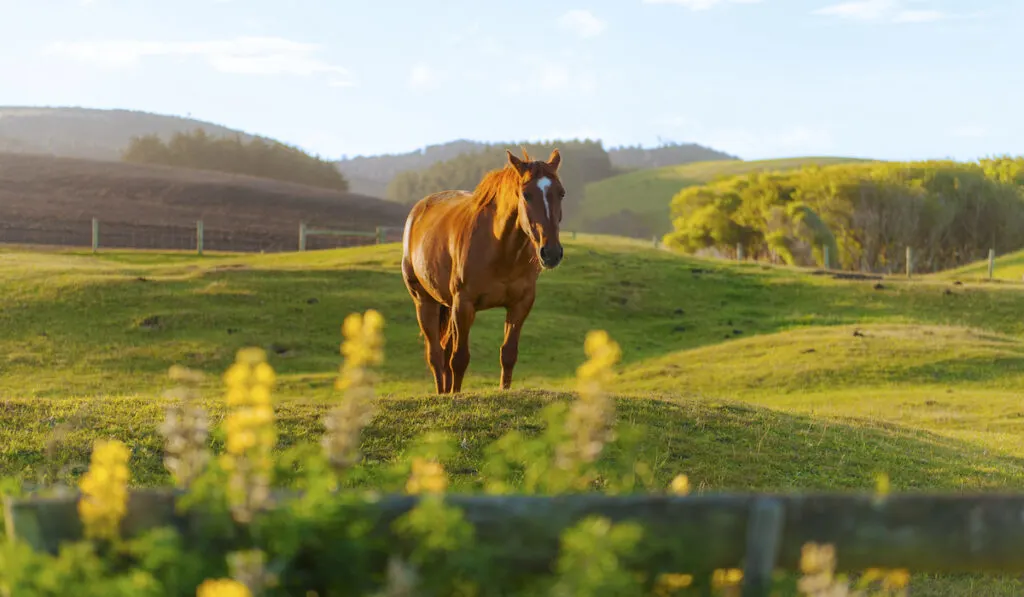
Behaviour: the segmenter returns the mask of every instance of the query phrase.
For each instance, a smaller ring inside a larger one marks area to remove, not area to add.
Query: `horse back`
[[[450,249],[456,245],[465,231],[461,225],[464,220],[461,216],[466,212],[472,192],[457,190],[446,190],[427,195],[413,205],[407,218],[403,235],[403,265],[407,279],[411,276],[438,301],[444,304],[450,302],[448,283],[454,267],[454,258]]]

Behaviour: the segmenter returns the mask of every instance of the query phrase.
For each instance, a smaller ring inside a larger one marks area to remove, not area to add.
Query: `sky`
[[[834,155],[899,160],[942,158],[969,160],[1000,154],[1024,154],[1024,69],[1024,0],[289,0],[0,0],[0,105],[120,108],[191,117],[274,138],[327,158],[404,152],[456,139],[507,142],[578,138],[601,139],[606,147],[694,142],[749,159],[810,155]]]

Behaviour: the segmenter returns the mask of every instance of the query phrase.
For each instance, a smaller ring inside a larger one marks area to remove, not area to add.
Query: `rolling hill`
[[[197,119],[137,111],[58,107],[0,107],[0,152],[38,154],[87,159],[119,161],[123,151],[132,137],[155,134],[166,140],[175,134],[201,129],[212,136],[239,136],[244,141],[249,141],[259,136]],[[350,182],[350,190],[355,193],[384,198],[387,185],[400,171],[421,170],[464,153],[478,152],[493,144],[461,139],[444,143],[435,144],[408,152],[382,155],[344,157],[336,164]],[[617,147],[607,149],[613,166],[623,171],[696,161],[736,159],[729,154],[695,144],[667,144],[655,148]]]
[[[672,197],[685,187],[709,182],[719,177],[727,177],[758,171],[783,170],[813,164],[823,165],[865,160],[840,157],[797,157],[791,158],[755,161],[741,161],[733,160],[700,162],[631,172],[589,184],[584,190],[584,197],[578,213],[568,214],[564,228],[584,230],[597,233],[617,234],[641,238],[659,237],[671,230],[669,207]]]
[[[377,196],[384,197],[387,186],[396,175],[404,171],[425,169],[463,154],[478,153],[497,146],[515,148],[518,143],[486,143],[462,139],[446,143],[433,145],[406,153],[347,158],[338,162],[338,167],[349,180],[353,191]],[[696,144],[666,144],[658,147],[650,148],[623,146],[606,149],[612,166],[619,171],[627,171],[709,160],[737,160],[735,156]]]
[[[133,136],[156,134],[166,139],[176,133],[202,129],[212,135],[239,135],[243,141],[252,140],[255,136],[209,122],[174,116],[154,114],[140,111],[53,107],[0,107],[0,152],[40,154],[98,160],[121,160],[121,154]]]
[[[197,219],[204,220],[205,246],[211,250],[223,249],[257,251],[293,250],[296,246],[300,220],[312,226],[349,230],[373,230],[377,226],[402,227],[408,208],[371,197],[260,178],[206,171],[68,158],[0,153],[0,242],[90,246],[92,217],[101,221],[101,245],[183,249],[195,246],[194,233]],[[330,238],[311,237],[309,247],[330,246]]]

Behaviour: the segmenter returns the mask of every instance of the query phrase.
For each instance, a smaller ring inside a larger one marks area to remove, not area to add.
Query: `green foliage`
[[[774,253],[788,264],[805,266],[822,263],[822,247],[829,246],[831,265],[865,271],[891,271],[905,267],[905,247],[915,249],[915,271],[928,272],[960,266],[984,257],[990,247],[1001,253],[1024,247],[1017,232],[1024,223],[1024,199],[1021,184],[1024,180],[1024,160],[1006,158],[973,163],[942,161],[814,166],[786,172],[748,174],[682,190],[672,200],[673,231],[665,236],[666,244],[692,254],[711,249],[731,256],[737,242],[743,245],[746,256],[766,260]]]
[[[588,184],[584,192],[584,199],[574,211],[566,213],[566,222],[563,227],[600,233],[623,235],[648,239],[653,235],[660,236],[671,231],[670,206],[673,196],[685,188],[708,183],[727,177],[765,171],[781,171],[813,164],[822,165],[860,161],[852,158],[832,157],[800,157],[780,159],[747,161],[732,159],[689,163],[641,170],[618,175]]]
[[[274,141],[258,138],[243,141],[239,135],[213,137],[202,129],[198,128],[190,133],[176,133],[165,143],[157,134],[133,137],[122,155],[123,160],[131,163],[154,164],[234,173],[273,179],[344,191],[348,191],[348,182],[332,162],[312,156],[296,148]]]
[[[461,154],[451,159],[436,163],[426,169],[405,171],[394,177],[388,185],[387,199],[404,203],[412,203],[431,193],[450,189],[473,190],[488,171],[503,167],[507,161],[505,154],[506,148],[521,157],[520,145],[525,147],[533,160],[546,160],[555,147],[563,154],[559,175],[567,191],[566,210],[570,210],[582,193],[586,184],[612,175],[613,171],[609,156],[599,141],[583,140],[555,141],[538,144],[530,143],[493,144],[478,152]]]

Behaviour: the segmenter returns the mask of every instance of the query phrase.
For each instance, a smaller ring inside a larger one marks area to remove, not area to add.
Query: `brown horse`
[[[565,191],[557,174],[561,156],[556,148],[547,161],[531,161],[524,149],[525,162],[508,151],[506,167],[487,173],[474,191],[443,191],[426,196],[412,207],[404,228],[402,270],[405,284],[413,300],[426,349],[426,356],[438,394],[460,392],[470,358],[469,332],[478,311],[499,307],[506,308],[504,339],[500,352],[502,390],[510,388],[522,327],[534,304],[536,284],[541,269],[554,269],[562,260],[563,250],[558,237]]]

